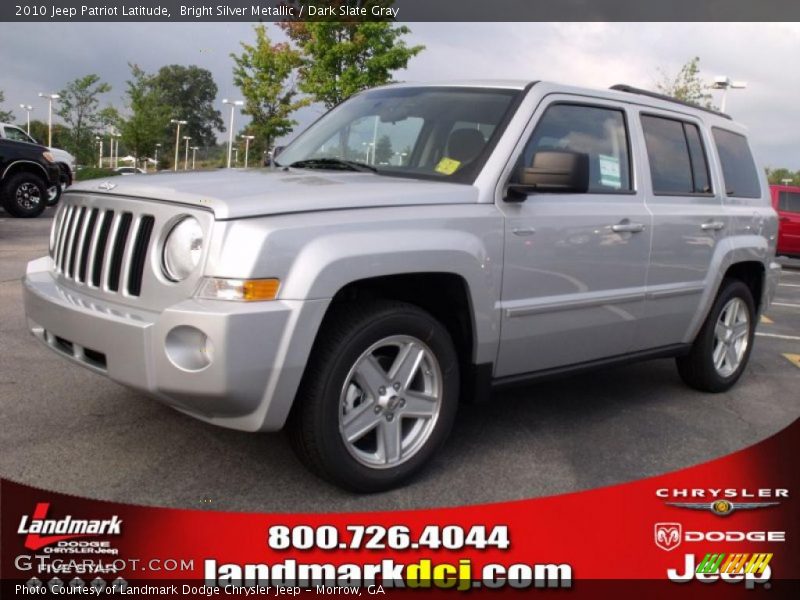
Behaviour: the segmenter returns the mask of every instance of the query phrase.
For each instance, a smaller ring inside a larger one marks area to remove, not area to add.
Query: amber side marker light
[[[275,300],[280,286],[280,280],[272,278],[264,279],[242,279],[208,278],[204,282],[198,293],[199,298],[250,302]]]

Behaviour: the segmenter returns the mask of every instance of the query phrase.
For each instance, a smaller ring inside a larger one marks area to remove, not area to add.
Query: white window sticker
[[[613,156],[607,155],[599,155],[600,178],[600,182],[602,186],[618,189],[622,188],[619,159]]]

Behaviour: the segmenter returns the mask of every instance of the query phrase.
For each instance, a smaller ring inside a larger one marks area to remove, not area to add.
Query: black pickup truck
[[[48,148],[43,146],[4,139],[0,139],[0,204],[10,216],[27,218],[39,216],[46,208],[48,199],[57,192],[60,174],[60,170]]]

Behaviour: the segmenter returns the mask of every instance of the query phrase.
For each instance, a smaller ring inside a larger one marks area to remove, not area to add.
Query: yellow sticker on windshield
[[[445,157],[440,160],[435,169],[436,172],[441,173],[447,175],[451,175],[458,169],[462,162],[446,157]]]

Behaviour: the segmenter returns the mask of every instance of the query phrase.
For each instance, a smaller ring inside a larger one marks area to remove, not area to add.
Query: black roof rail
[[[619,91],[646,96],[673,103],[704,111],[727,119],[732,120],[731,116],[715,109],[704,107],[669,96],[643,89],[638,88],[625,84],[617,84],[610,87],[611,90]]]

